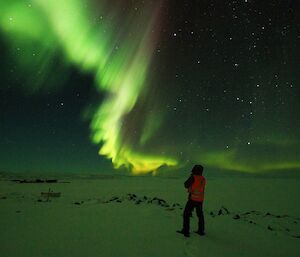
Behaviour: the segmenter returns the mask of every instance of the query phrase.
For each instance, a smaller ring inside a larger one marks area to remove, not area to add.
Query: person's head
[[[203,173],[204,168],[203,167],[202,165],[195,165],[192,170],[192,174],[197,175],[202,175]]]

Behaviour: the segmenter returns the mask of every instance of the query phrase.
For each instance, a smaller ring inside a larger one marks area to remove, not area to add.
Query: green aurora
[[[31,41],[42,44],[46,51],[51,52],[51,47],[59,47],[63,49],[64,56],[70,63],[74,64],[83,71],[93,73],[96,79],[98,89],[107,92],[107,97],[94,114],[90,125],[93,133],[92,139],[94,143],[104,142],[98,154],[109,157],[117,168],[123,165],[131,167],[133,172],[145,172],[152,171],[163,165],[176,165],[176,159],[148,155],[134,152],[129,145],[123,144],[120,129],[123,117],[131,111],[140,95],[142,90],[145,90],[148,67],[151,61],[156,35],[153,35],[152,30],[159,17],[159,12],[155,6],[137,15],[133,14],[125,20],[122,33],[115,32],[117,25],[97,23],[94,27],[89,20],[91,12],[86,8],[87,2],[79,0],[49,1],[37,0],[29,3],[25,1],[1,2],[1,28],[12,39]],[[121,41],[122,45],[116,53],[114,50]],[[128,33],[131,33],[131,37],[127,37]]]
[[[141,114],[144,120],[135,139],[134,145],[127,137],[126,131],[136,123],[129,124],[132,119],[129,115],[137,115],[137,108],[143,104],[152,93],[151,89],[154,85],[156,75],[152,67],[153,59],[160,36],[159,32],[162,21],[161,7],[164,1],[150,1],[125,12],[121,1],[114,1],[113,5],[107,0],[98,1],[76,0],[34,0],[30,1],[14,0],[7,1],[1,0],[0,5],[0,28],[5,40],[13,49],[21,45],[26,48],[26,53],[34,53],[37,48],[40,55],[30,54],[22,54],[14,61],[27,68],[38,59],[41,74],[38,86],[34,84],[28,89],[37,95],[43,84],[48,70],[52,68],[51,63],[52,57],[59,52],[66,65],[73,65],[83,73],[93,76],[98,92],[105,95],[104,100],[99,103],[97,108],[85,112],[85,119],[90,119],[91,138],[92,142],[100,146],[99,154],[111,160],[115,168],[126,167],[136,174],[153,172],[164,166],[173,166],[178,168],[198,162],[210,167],[245,172],[261,172],[273,170],[300,169],[298,134],[287,134],[284,128],[277,128],[269,136],[265,136],[272,126],[264,127],[261,121],[264,117],[257,117],[253,122],[254,128],[249,136],[251,143],[234,142],[229,150],[215,147],[204,147],[210,143],[205,142],[196,149],[181,142],[177,145],[187,153],[184,157],[179,155],[177,149],[168,144],[167,140],[163,140],[158,148],[151,144],[152,140],[158,142],[162,132],[164,124],[168,119],[167,114],[159,111],[145,112]],[[192,128],[191,136],[197,134],[196,128]],[[104,12],[109,18],[103,18]]]

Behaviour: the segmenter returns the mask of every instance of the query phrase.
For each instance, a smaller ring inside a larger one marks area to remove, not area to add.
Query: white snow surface
[[[187,256],[224,257],[241,257],[246,256],[261,257],[286,257],[299,256],[300,252],[300,196],[299,178],[249,178],[237,177],[207,178],[207,182],[204,208],[206,235],[202,237],[193,232],[197,227],[197,217],[195,211],[191,220],[191,235],[188,239],[175,231],[182,228],[182,213],[187,197],[187,193],[183,186],[184,177],[159,177],[145,176],[141,177],[114,175],[84,176],[57,176],[58,183],[19,183],[11,181],[12,177],[2,176],[0,182],[0,257],[7,257],[141,257],[183,257]],[[60,197],[41,198],[41,192],[46,192],[50,189],[54,192],[62,192]]]

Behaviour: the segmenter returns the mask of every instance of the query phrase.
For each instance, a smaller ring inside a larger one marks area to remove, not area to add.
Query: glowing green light
[[[59,46],[68,62],[75,64],[80,70],[95,74],[97,89],[107,91],[107,97],[97,110],[92,118],[91,126],[93,143],[102,144],[99,154],[104,155],[111,159],[116,167],[125,166],[131,168],[134,173],[153,171],[163,165],[176,165],[176,161],[170,158],[137,153],[125,142],[121,135],[121,124],[124,116],[131,112],[145,87],[149,68],[154,50],[156,39],[153,29],[158,17],[158,6],[160,1],[157,1],[157,6],[149,8],[145,7],[144,13],[131,13],[126,20],[121,22],[112,18],[106,21],[94,22],[92,17],[95,17],[88,8],[88,1],[82,0],[49,0],[13,1],[2,1],[0,5],[1,9],[1,29],[15,40],[18,36],[22,41],[27,40],[36,41],[48,48],[50,43]],[[108,1],[102,1],[97,7],[99,12]]]

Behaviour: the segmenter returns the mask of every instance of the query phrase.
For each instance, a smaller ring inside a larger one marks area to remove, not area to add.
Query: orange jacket
[[[204,194],[206,182],[206,179],[201,175],[193,175],[194,180],[193,184],[189,187],[189,190],[190,196],[189,196],[191,200],[199,202],[203,202],[204,200]]]

